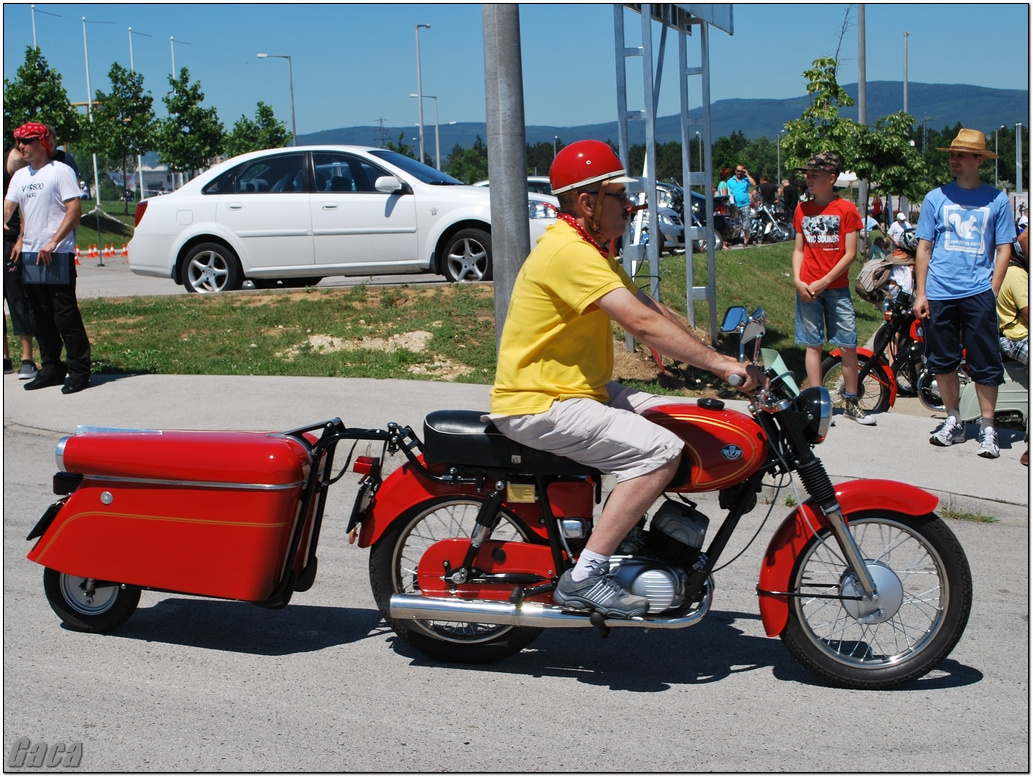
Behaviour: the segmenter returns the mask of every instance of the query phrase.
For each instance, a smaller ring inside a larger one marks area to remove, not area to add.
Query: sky
[[[174,57],[176,70],[186,67],[228,129],[243,115],[253,117],[261,100],[290,128],[292,80],[298,134],[356,125],[417,126],[416,24],[430,24],[418,31],[425,126],[441,123],[485,121],[482,13],[478,4],[296,4],[292,3],[188,4],[132,3],[88,4],[48,4],[4,3],[4,79],[13,79],[34,39],[51,67],[61,74],[70,101],[85,102],[90,91],[109,91],[108,71],[114,61],[142,73],[159,117],[167,115],[163,102]],[[908,83],[954,83],[1010,89],[1029,89],[1029,7],[1026,3],[865,4],[867,81],[903,81],[906,31]],[[858,17],[856,4],[734,4],[734,36],[713,27],[710,33],[711,99],[799,97],[805,94],[804,72],[816,57],[840,55],[839,83],[858,82]],[[614,121],[617,117],[613,4],[521,4],[520,8],[525,124],[563,127]],[[679,112],[676,36],[669,36],[657,115]],[[641,108],[642,65],[628,65],[629,109]],[[624,10],[627,46],[641,43],[641,16]],[[689,66],[699,64],[699,37],[688,41]],[[690,108],[699,106],[699,88],[690,88]],[[292,57],[287,59],[257,58],[259,52]],[[660,32],[656,25],[652,44],[659,50]]]

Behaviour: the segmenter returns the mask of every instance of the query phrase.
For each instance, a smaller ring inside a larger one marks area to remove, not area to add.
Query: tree
[[[920,150],[910,136],[914,125],[913,117],[903,111],[878,119],[873,127],[860,127],[857,135],[851,168],[859,178],[870,182],[874,188],[886,193],[903,194],[910,200],[918,202],[931,187],[929,173]]]
[[[838,63],[833,57],[815,58],[812,68],[802,73],[808,80],[807,93],[812,96],[810,104],[799,118],[786,123],[787,136],[782,145],[783,164],[789,169],[803,166],[811,154],[821,151],[831,151],[837,154],[847,167],[854,167],[855,145],[860,125],[850,119],[839,116],[840,108],[853,106],[854,102],[837,82]]]
[[[173,172],[183,173],[208,167],[212,159],[222,152],[225,139],[224,126],[218,118],[216,108],[202,108],[204,97],[200,82],[190,83],[188,69],[183,67],[178,78],[168,76],[172,92],[162,98],[169,112],[168,118],[160,122],[157,137],[157,149],[159,160]]]
[[[482,138],[478,135],[472,148],[463,150],[457,143],[453,148],[447,159],[445,167],[448,174],[467,184],[489,177],[487,148]]]
[[[54,126],[60,143],[73,143],[80,139],[82,131],[81,116],[71,105],[59,74],[51,68],[39,50],[33,47],[27,47],[25,62],[16,72],[15,81],[4,80],[3,116],[4,120],[4,145],[13,145],[13,130],[28,121],[34,121]]]
[[[387,149],[411,158],[416,160],[416,153],[413,147],[404,143],[405,135],[404,131],[399,133],[399,136],[397,144],[390,141],[387,142],[386,147]],[[459,148],[458,144],[455,148]]]
[[[97,89],[92,119],[86,122],[84,139],[87,149],[115,160],[122,171],[123,181],[129,181],[133,157],[149,151],[153,145],[155,132],[158,126],[153,109],[153,99],[150,93],[143,93],[143,75],[127,70],[115,62],[109,72],[112,89],[108,95]],[[125,212],[128,213],[128,200],[125,200]]]
[[[242,115],[225,139],[225,153],[231,157],[257,150],[286,147],[291,141],[292,135],[284,123],[277,120],[272,107],[261,101],[257,103],[254,121]]]

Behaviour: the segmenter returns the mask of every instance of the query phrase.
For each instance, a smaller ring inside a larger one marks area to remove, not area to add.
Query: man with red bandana
[[[571,144],[558,153],[550,170],[551,187],[560,204],[558,219],[540,239],[518,273],[501,339],[490,417],[502,434],[526,446],[567,457],[618,478],[577,565],[561,576],[553,597],[557,603],[614,617],[635,617],[647,611],[648,599],[628,593],[609,572],[609,559],[626,535],[669,484],[678,470],[684,443],[676,434],[640,416],[647,407],[672,401],[614,383],[612,320],[645,344],[678,360],[710,371],[727,382],[736,376],[747,392],[763,379],[761,371],[714,351],[695,337],[668,309],[638,289],[608,249],[626,230],[632,206],[624,186],[632,180],[607,144],[590,140]]]
[[[35,378],[24,386],[28,391],[63,384],[62,393],[71,394],[87,388],[90,380],[91,348],[75,296],[74,231],[81,218],[80,190],[75,175],[70,167],[54,160],[48,127],[40,123],[29,122],[16,129],[14,134],[19,150],[29,164],[13,175],[4,203],[4,230],[10,230],[9,222],[16,209],[21,210],[21,231],[14,248],[24,262],[27,256],[35,255],[34,264],[61,266],[68,271],[67,283],[26,283],[25,288],[35,321],[35,333],[40,352],[41,366]],[[67,363],[61,360],[62,347],[66,350]]]

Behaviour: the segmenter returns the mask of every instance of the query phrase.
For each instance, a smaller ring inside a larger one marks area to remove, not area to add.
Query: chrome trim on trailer
[[[191,488],[273,491],[278,490],[288,490],[306,486],[306,480],[282,484],[243,483],[179,480],[171,480],[114,476],[99,474],[81,473],[85,479],[89,479],[107,482],[140,484],[147,485],[173,486]]]

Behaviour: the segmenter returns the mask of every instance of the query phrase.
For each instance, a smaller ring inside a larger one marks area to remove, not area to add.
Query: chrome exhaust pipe
[[[504,600],[475,600],[431,597],[408,594],[392,594],[389,607],[390,617],[397,620],[411,620],[477,623],[542,628],[596,628],[587,612],[577,612],[566,610],[556,605],[528,602],[516,605]],[[625,627],[677,629],[697,624],[708,613],[712,602],[712,588],[708,583],[703,601],[698,608],[688,614],[673,618],[645,617],[605,619],[605,625],[611,627]]]

